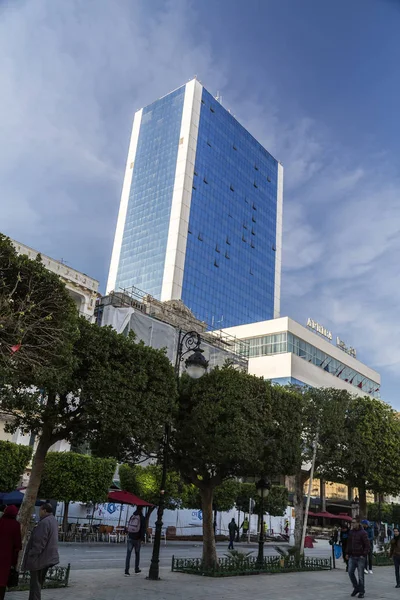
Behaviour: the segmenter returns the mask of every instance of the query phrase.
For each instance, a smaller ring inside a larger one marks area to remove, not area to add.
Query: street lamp
[[[264,544],[264,499],[268,496],[270,489],[270,483],[262,477],[256,484],[256,488],[257,492],[261,499],[260,507],[261,511],[260,527],[259,540],[259,545],[257,563],[262,567],[264,560],[264,550],[263,552]]]
[[[359,513],[359,499],[357,495],[351,502],[351,506],[352,516],[353,519],[357,517]]]
[[[200,348],[201,338],[197,332],[191,331],[184,334],[180,329],[178,340],[178,344],[175,365],[175,374],[179,390],[180,366],[186,355],[185,365],[187,374],[194,379],[198,379],[207,371],[208,363],[203,354],[204,351]],[[160,497],[158,507],[152,556],[148,577],[151,580],[159,580],[159,559],[164,508],[165,504],[165,490],[168,465],[169,439],[170,425],[166,421],[162,445],[163,464],[160,491]]]

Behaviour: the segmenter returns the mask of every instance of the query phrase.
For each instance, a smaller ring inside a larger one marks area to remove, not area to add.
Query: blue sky
[[[383,397],[399,408],[398,391],[400,382],[399,269],[400,247],[400,123],[399,112],[400,0],[278,0],[201,0],[142,1],[128,0],[0,0],[0,230],[99,279],[104,290],[107,275],[132,120],[134,111],[197,75],[211,93],[221,92],[224,104],[285,166],[282,311],[304,324],[310,315],[357,348],[359,358],[383,373]]]

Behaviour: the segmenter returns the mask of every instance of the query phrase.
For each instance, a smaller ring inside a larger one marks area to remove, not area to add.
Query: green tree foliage
[[[11,492],[17,487],[21,477],[31,457],[32,451],[31,447],[13,443],[8,441],[0,441],[0,492]]]
[[[400,507],[400,505],[395,505],[384,503],[378,504],[380,503],[368,503],[368,520],[376,522],[382,521],[390,524],[394,522],[397,523],[397,520],[395,519],[396,513]]]
[[[203,522],[203,560],[208,567],[216,566],[217,560],[213,527],[213,498],[215,488],[228,479],[246,474],[252,474],[259,469],[260,450],[264,447],[265,435],[271,412],[271,400],[270,389],[263,380],[237,371],[231,367],[215,369],[198,380],[192,380],[187,377],[182,377],[178,412],[171,437],[172,457],[176,467],[185,479],[197,487],[202,498]]]
[[[369,490],[377,494],[390,494],[397,495],[400,490],[400,423],[397,413],[387,404],[379,400],[368,397],[348,397],[347,408],[341,423],[343,437],[335,452],[330,455],[325,455],[320,470],[326,479],[344,482],[352,487],[358,487],[360,503],[360,512],[362,516],[367,517],[366,491]]]
[[[337,457],[344,438],[343,424],[350,396],[346,391],[329,388],[305,388],[301,390],[295,390],[297,401],[296,405],[300,419],[300,427],[293,438],[292,442],[296,447],[295,453],[297,462],[294,473],[295,487],[294,499],[295,521],[295,544],[299,549],[304,518],[304,485],[310,477],[310,467],[313,451],[313,445],[317,441],[317,449],[315,471],[323,475],[322,467],[333,457]]]
[[[159,503],[162,469],[161,465],[151,464],[146,466],[123,464],[119,468],[119,474],[121,486],[123,490],[130,492],[153,505],[146,510],[146,526],[147,528],[150,516]],[[180,476],[176,471],[169,470],[167,474],[167,478],[165,490],[165,509],[173,510],[182,506],[183,498],[187,493],[187,488]]]
[[[102,459],[72,452],[49,452],[46,457],[40,488],[38,496],[65,502],[63,530],[67,532],[69,503],[73,501],[89,503],[102,502],[106,501],[116,467],[116,459]]]
[[[215,487],[213,497],[213,505],[214,511],[226,512],[234,508],[237,496],[241,485],[239,481],[235,479],[227,479],[221,484]],[[187,491],[184,500],[184,508],[198,509],[202,508],[202,500],[198,487],[190,483],[187,487]]]
[[[79,337],[75,342],[73,350],[73,369],[67,380],[62,382],[56,387],[50,384],[41,386],[40,389],[15,387],[7,395],[2,397],[2,408],[13,417],[13,428],[20,427],[24,432],[35,431],[38,437],[38,444],[33,461],[31,477],[20,512],[21,525],[26,528],[38,491],[47,452],[54,443],[60,440],[70,440],[76,445],[87,440],[97,447],[99,455],[120,458],[127,447],[136,458],[144,451],[157,445],[162,437],[164,424],[170,417],[176,394],[176,384],[173,369],[164,352],[135,343],[133,336],[124,336],[107,327],[99,327],[79,318]]]
[[[264,499],[264,513],[267,513],[272,516],[284,516],[288,503],[288,489],[284,486],[276,485],[272,485],[268,495]],[[241,483],[238,492],[236,499],[236,506],[238,510],[245,513],[249,513],[249,507],[250,499],[254,499],[255,503],[253,513],[259,515],[261,511],[261,500],[257,492],[255,483]]]
[[[58,276],[48,271],[42,263],[40,256],[35,260],[17,254],[9,238],[0,233],[0,385],[6,384],[13,380],[16,384],[41,385],[43,381],[58,381],[64,376],[68,375],[72,366],[72,345],[77,334],[77,313],[75,305]]]

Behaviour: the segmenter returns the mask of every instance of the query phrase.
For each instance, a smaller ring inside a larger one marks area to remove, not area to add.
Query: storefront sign
[[[352,347],[347,347],[345,343],[338,337],[336,339],[336,346],[348,354],[356,358],[356,350]]]
[[[309,318],[307,322],[307,326],[323,336],[330,340],[332,340],[332,332],[328,330],[323,326],[320,324]]]

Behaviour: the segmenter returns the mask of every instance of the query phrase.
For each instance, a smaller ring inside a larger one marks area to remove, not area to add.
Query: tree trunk
[[[368,515],[367,501],[366,496],[366,490],[365,481],[361,481],[358,486],[359,500],[359,513],[362,519],[367,519]]]
[[[67,533],[68,529],[68,522],[69,504],[69,500],[68,502],[64,502],[64,506],[63,525],[63,530],[65,534]]]
[[[320,490],[321,504],[321,508],[322,512],[326,512],[326,489],[325,480],[322,478],[320,478]]]
[[[242,511],[238,510],[238,526],[236,538],[236,542],[239,542],[240,540],[240,516],[241,512]]]
[[[214,537],[216,537],[217,529],[217,510],[218,509],[214,508],[214,518],[213,525]]]
[[[23,546],[25,546],[29,532],[31,519],[35,506],[40,485],[47,453],[52,443],[50,436],[46,436],[42,434],[39,439],[39,441],[32,463],[32,468],[30,478],[18,516],[18,519],[21,525],[21,531]]]
[[[214,569],[217,565],[217,557],[215,539],[213,532],[213,488],[201,488],[199,491],[201,496],[202,502],[203,526],[203,553],[202,557],[203,563],[206,569]]]
[[[300,550],[302,534],[304,515],[304,485],[309,477],[309,472],[304,472],[300,469],[296,472],[294,480],[295,482],[294,500],[295,522],[294,534],[295,546],[299,550]]]

